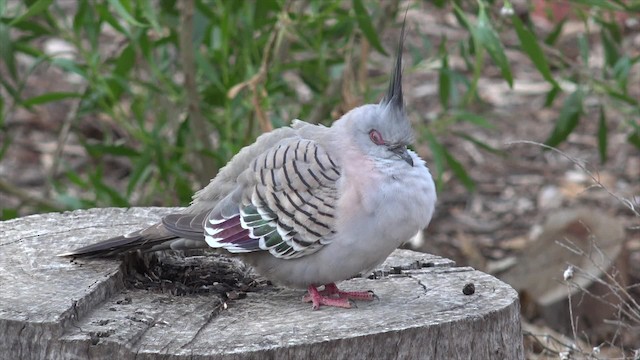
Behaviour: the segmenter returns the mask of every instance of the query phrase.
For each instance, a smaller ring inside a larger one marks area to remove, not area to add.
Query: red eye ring
[[[381,134],[377,130],[373,129],[369,131],[369,136],[372,142],[377,145],[383,145],[386,143],[385,142]]]

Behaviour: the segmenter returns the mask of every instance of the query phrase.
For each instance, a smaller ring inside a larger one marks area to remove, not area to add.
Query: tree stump
[[[379,297],[378,301],[357,303],[357,309],[324,308],[312,312],[311,305],[299,301],[304,292],[266,285],[248,290],[243,298],[211,296],[194,293],[178,296],[166,291],[132,288],[126,258],[114,260],[96,259],[69,260],[56,254],[152,224],[164,214],[178,210],[167,208],[107,208],[35,215],[0,223],[0,355],[8,359],[307,359],[399,358],[406,359],[524,359],[517,293],[509,286],[493,277],[468,267],[454,267],[452,261],[431,255],[398,249],[370,278],[356,278],[340,283],[343,289],[372,289]],[[220,284],[210,279],[212,288]]]

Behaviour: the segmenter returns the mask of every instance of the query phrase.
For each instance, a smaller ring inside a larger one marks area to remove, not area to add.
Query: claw
[[[335,283],[324,284],[324,289],[320,291],[315,285],[310,285],[308,288],[308,293],[302,299],[303,302],[312,302],[314,310],[318,310],[322,305],[346,308],[357,307],[354,300],[363,300],[365,301],[380,300],[372,291],[357,291],[351,292],[339,290]]]

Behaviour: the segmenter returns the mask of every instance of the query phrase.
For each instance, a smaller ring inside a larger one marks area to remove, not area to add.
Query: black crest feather
[[[397,50],[395,63],[393,73],[390,80],[388,89],[386,94],[382,101],[383,104],[386,104],[398,110],[402,110],[404,106],[403,104],[402,81],[402,55],[404,44],[406,18],[406,12],[401,31],[400,39]]]

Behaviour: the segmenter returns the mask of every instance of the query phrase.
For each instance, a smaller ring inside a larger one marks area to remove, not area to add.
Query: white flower
[[[504,17],[510,16],[514,14],[514,12],[513,8],[510,4],[506,4],[501,8],[500,13],[500,15]]]
[[[565,281],[567,281],[572,279],[574,275],[574,270],[573,266],[569,265],[565,271],[564,270],[563,277]]]

